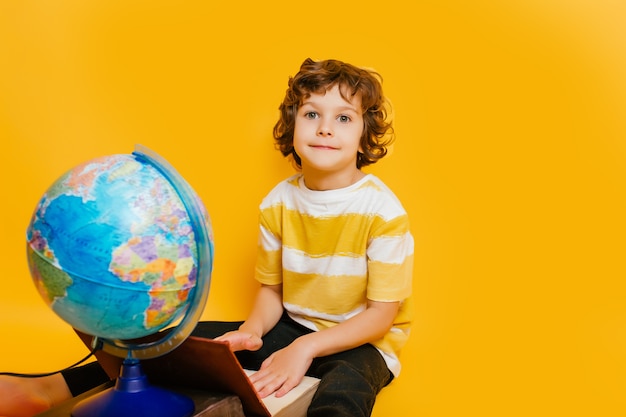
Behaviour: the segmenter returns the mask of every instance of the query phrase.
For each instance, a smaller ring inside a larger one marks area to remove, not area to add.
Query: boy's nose
[[[318,127],[318,133],[317,131],[318,136],[326,137],[330,137],[333,133],[332,130],[328,124],[329,123],[321,122],[319,126]]]

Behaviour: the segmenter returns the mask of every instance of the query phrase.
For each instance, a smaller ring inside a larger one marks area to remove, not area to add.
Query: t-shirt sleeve
[[[282,283],[282,250],[280,234],[278,231],[279,225],[275,210],[271,207],[261,210],[259,217],[259,232],[255,273],[255,277],[260,283],[268,285],[276,285]]]

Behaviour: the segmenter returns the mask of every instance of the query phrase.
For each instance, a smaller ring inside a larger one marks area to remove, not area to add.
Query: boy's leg
[[[376,397],[382,388],[390,383],[393,377],[380,353],[370,343],[350,350],[315,359],[310,368],[308,374],[322,379],[321,380],[307,413],[308,417],[324,416],[369,417],[372,412]]]
[[[322,379],[307,413],[307,417],[347,416],[345,417],[370,416],[375,402],[376,396],[384,386],[390,383],[393,377],[379,351],[369,343],[354,349],[314,360],[307,374]],[[240,351],[235,353],[244,368],[258,369],[264,360],[276,351],[285,347],[299,337],[312,331],[295,322],[285,314],[275,327],[263,337],[264,344],[259,351]],[[214,338],[228,331],[238,329],[242,322],[231,323],[217,322],[200,322],[194,333],[195,336]]]
[[[98,362],[92,362],[85,365],[67,370],[61,372],[61,373],[72,396],[77,396],[110,380],[110,379]]]

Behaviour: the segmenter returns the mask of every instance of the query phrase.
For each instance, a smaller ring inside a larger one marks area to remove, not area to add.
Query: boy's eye
[[[338,120],[342,123],[346,123],[352,120],[351,119],[349,116],[344,115],[340,115],[339,117],[338,115]]]

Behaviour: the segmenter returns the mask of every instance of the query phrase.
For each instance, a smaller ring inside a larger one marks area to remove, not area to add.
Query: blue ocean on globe
[[[59,178],[46,192],[37,205],[27,231],[27,255],[32,278],[42,298],[63,320],[85,333],[110,339],[133,339],[155,333],[177,320],[187,308],[196,284],[198,268],[198,254],[196,238],[188,210],[175,187],[159,169],[134,155],[121,154],[97,158],[77,166]],[[204,211],[205,221],[210,222]]]

